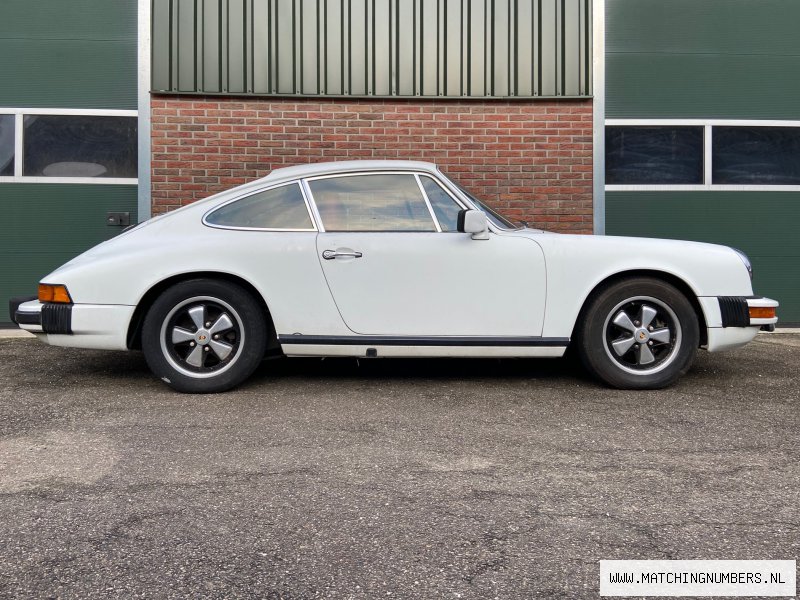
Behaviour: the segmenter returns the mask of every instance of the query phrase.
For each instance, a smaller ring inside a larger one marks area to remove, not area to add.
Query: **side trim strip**
[[[41,325],[41,312],[28,312],[16,311],[12,316],[14,322],[18,325]]]
[[[345,345],[406,346],[467,346],[528,347],[542,346],[549,347],[565,347],[570,343],[570,338],[516,337],[475,337],[471,336],[457,337],[374,336],[287,335],[283,334],[277,336],[280,344]]]

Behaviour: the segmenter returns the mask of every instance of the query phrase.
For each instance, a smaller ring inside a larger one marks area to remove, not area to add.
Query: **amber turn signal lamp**
[[[775,307],[749,307],[749,315],[751,319],[770,319],[776,317],[776,311]]]
[[[62,285],[44,284],[39,284],[38,289],[38,300],[41,302],[64,303],[73,303],[67,290],[66,286]]]

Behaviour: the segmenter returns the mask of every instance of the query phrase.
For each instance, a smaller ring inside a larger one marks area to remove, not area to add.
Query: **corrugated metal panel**
[[[583,97],[591,94],[591,0],[153,0],[153,91],[173,93],[238,94],[308,96],[451,97],[476,98]]]

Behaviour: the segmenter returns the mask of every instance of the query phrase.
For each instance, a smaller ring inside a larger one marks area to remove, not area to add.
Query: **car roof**
[[[350,160],[313,163],[274,169],[269,175],[223,191],[192,203],[168,214],[172,214],[208,210],[209,204],[221,204],[231,199],[268,185],[279,184],[303,178],[352,172],[369,171],[398,171],[402,170],[419,171],[435,174],[439,172],[435,164],[421,161],[389,160]]]
[[[276,182],[286,180],[350,172],[380,170],[406,170],[432,172],[437,172],[437,167],[433,163],[418,161],[392,160],[351,160],[349,161],[340,161],[313,163],[286,167],[274,170],[267,176],[259,181],[268,182]]]

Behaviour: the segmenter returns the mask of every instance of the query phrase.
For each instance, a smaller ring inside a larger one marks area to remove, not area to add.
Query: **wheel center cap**
[[[650,338],[650,334],[648,330],[644,328],[638,328],[634,334],[634,339],[635,337],[636,342],[642,344],[648,342]]]
[[[210,333],[205,329],[199,329],[195,334],[195,339],[198,344],[203,345],[207,345],[210,340]]]

